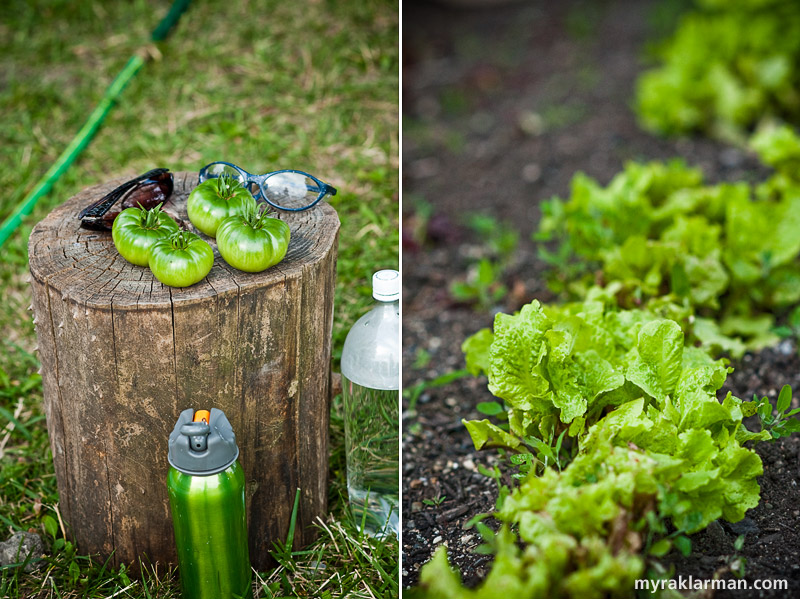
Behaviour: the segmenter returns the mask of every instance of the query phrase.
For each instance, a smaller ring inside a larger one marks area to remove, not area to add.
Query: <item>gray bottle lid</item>
[[[211,408],[209,422],[193,422],[195,410],[190,408],[181,412],[177,422],[169,438],[168,460],[171,465],[182,473],[199,476],[209,476],[225,470],[235,462],[239,453],[232,427],[222,410]]]

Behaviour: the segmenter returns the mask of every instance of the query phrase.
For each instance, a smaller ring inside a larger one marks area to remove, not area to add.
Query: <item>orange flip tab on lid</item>
[[[210,418],[210,412],[207,410],[197,410],[194,415],[193,422],[204,422],[208,425]]]

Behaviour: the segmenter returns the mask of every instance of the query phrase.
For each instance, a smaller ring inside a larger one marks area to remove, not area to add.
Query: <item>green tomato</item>
[[[198,282],[207,276],[213,266],[214,256],[211,246],[194,233],[180,231],[171,237],[160,240],[153,244],[150,249],[149,266],[155,277],[164,284],[173,287],[188,287]]]
[[[249,190],[241,185],[238,181],[230,177],[223,176],[218,178],[208,179],[193,189],[187,200],[187,210],[189,219],[197,229],[209,236],[215,237],[219,224],[226,218],[244,213],[248,205],[255,201]]]
[[[244,215],[230,217],[222,221],[217,231],[217,247],[224,260],[233,267],[246,272],[260,272],[280,262],[286,254],[290,238],[290,227],[283,221],[268,216],[266,211],[259,215],[254,205]]]
[[[140,266],[147,266],[151,246],[158,240],[166,238],[179,231],[179,226],[171,217],[161,210],[161,203],[159,205],[149,210],[134,207],[128,208],[119,213],[114,220],[112,227],[112,239],[117,250],[127,261]]]

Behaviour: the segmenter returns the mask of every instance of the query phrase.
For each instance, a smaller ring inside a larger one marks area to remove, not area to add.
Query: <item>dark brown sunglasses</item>
[[[124,183],[86,208],[82,210],[78,216],[81,221],[81,228],[93,230],[111,230],[115,218],[123,210],[130,207],[140,207],[144,209],[149,209],[169,199],[174,188],[173,176],[166,167],[152,170]]]

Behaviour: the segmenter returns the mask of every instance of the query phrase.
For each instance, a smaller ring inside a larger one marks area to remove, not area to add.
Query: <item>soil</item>
[[[404,202],[403,320],[404,388],[464,367],[460,344],[471,334],[491,324],[495,311],[512,312],[531,300],[554,301],[544,282],[543,267],[529,234],[537,228],[540,202],[554,195],[567,197],[572,176],[580,170],[606,184],[628,161],[680,158],[703,169],[709,181],[761,179],[766,171],[745,151],[705,138],[660,139],[641,130],[630,107],[637,74],[644,68],[645,46],[660,32],[669,31],[669,14],[657,11],[661,3],[632,0],[615,2],[529,2],[484,9],[456,9],[428,2],[407,2],[404,6],[403,152]],[[460,419],[480,418],[475,404],[491,399],[484,378],[468,377],[422,392],[413,411],[405,402],[403,418],[403,587],[416,586],[420,569],[439,545],[445,545],[466,586],[479,584],[491,567],[491,557],[473,551],[482,542],[475,530],[463,527],[475,515],[493,511],[498,484],[478,471],[479,465],[491,469],[498,459],[490,452],[476,452]],[[740,534],[747,534],[740,556],[746,558],[745,579],[786,579],[795,596],[800,589],[800,438],[796,436],[757,447],[764,462],[761,504],[735,525],[719,522],[693,537],[693,552],[689,558],[667,557],[663,565],[675,567],[675,576],[708,578],[716,572],[727,578],[737,558],[733,543]],[[501,305],[483,311],[453,302],[447,290],[451,281],[463,280],[469,264],[486,252],[479,239],[463,226],[463,216],[477,211],[510,223],[521,233],[520,246],[503,282],[512,290]],[[739,360],[725,387],[739,397],[775,396],[784,383],[800,390],[800,359],[793,341],[785,341],[779,347]],[[786,597],[788,592],[717,592],[716,597]]]

